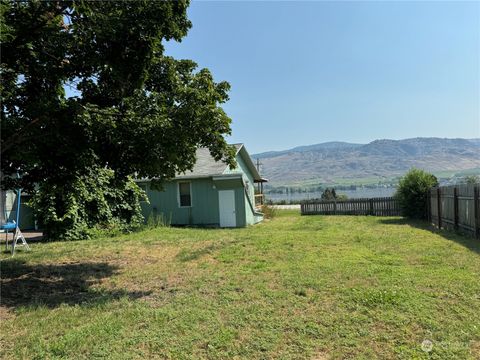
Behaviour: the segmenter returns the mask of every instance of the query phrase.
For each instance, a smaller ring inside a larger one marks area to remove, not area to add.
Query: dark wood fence
[[[480,208],[479,197],[480,185],[455,185],[457,186],[438,187],[430,190],[429,209],[428,213],[431,223],[439,228],[453,229],[461,231],[480,238]]]
[[[329,201],[307,202],[301,204],[301,215],[367,215],[382,216],[397,216],[401,215],[400,203],[394,197],[380,197],[378,198],[364,198],[352,199],[341,201]]]

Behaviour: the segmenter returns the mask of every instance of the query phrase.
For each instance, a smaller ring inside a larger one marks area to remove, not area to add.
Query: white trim
[[[243,179],[243,173],[228,173],[230,174],[225,174],[218,176],[212,176],[212,180],[214,181],[231,180],[239,179]]]
[[[176,187],[177,189],[177,204],[179,208],[189,208],[193,207],[192,187],[192,182],[190,181],[177,181]],[[187,183],[189,184],[190,194],[190,205],[188,206],[181,206],[180,197],[180,184],[183,183]]]
[[[176,177],[167,181],[166,182],[166,183],[173,182],[190,182],[191,180],[202,179],[211,179],[215,181],[224,180],[229,180],[234,179],[241,178],[243,173],[227,173],[225,174],[212,175],[192,176],[182,176]],[[137,183],[150,183],[150,182],[155,179],[150,179],[144,178],[146,179],[135,179],[134,181]]]

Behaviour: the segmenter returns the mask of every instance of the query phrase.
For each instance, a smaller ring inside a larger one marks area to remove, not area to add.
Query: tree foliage
[[[480,184],[480,176],[478,175],[467,175],[464,180],[466,184],[472,185],[476,185]]]
[[[427,215],[427,209],[428,191],[433,187],[438,186],[438,180],[434,175],[422,170],[413,168],[409,171],[399,180],[399,184],[395,196],[399,201],[404,215],[408,217],[420,219],[425,219]]]
[[[215,82],[208,69],[200,69],[192,60],[177,60],[164,54],[163,41],[180,41],[192,25],[186,15],[188,1],[94,1],[52,1],[2,2],[0,10],[2,51],[1,116],[1,163],[4,187],[20,186],[33,191],[38,184],[35,205],[40,214],[44,209],[43,225],[48,228],[52,224],[46,219],[54,219],[55,229],[65,225],[65,234],[79,226],[83,228],[103,219],[106,209],[90,214],[88,208],[77,211],[75,206],[88,199],[86,194],[76,191],[77,186],[97,194],[114,186],[118,190],[124,189],[130,176],[155,178],[154,185],[161,186],[162,182],[192,168],[195,162],[195,149],[200,146],[208,147],[213,157],[234,165],[234,150],[227,145],[224,136],[230,133],[230,119],[220,106],[228,99],[229,83]],[[110,207],[126,205],[124,196],[119,196],[104,202]],[[97,178],[105,172],[110,173],[108,182]],[[19,171],[21,175],[20,185],[12,175]],[[72,211],[76,213],[76,220],[68,220]],[[56,197],[56,202],[47,201],[50,195]]]
[[[77,239],[86,238],[100,230],[128,231],[141,225],[143,219],[139,202],[146,196],[131,178],[119,179],[111,169],[99,168],[89,169],[90,172],[76,178],[73,182],[61,183],[48,179],[40,184],[31,201],[37,221],[45,225],[44,235],[49,238],[60,239]]]
[[[323,192],[321,196],[321,199],[325,201],[331,201],[336,200],[337,196],[336,192],[334,188],[330,189],[331,188],[326,188]]]

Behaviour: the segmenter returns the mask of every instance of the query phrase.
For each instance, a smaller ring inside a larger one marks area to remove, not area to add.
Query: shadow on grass
[[[24,261],[15,260],[9,261],[2,261],[1,266],[1,291],[0,304],[7,307],[30,306],[45,306],[53,308],[63,304],[73,305],[78,304],[95,305],[115,300],[124,297],[135,299],[149,295],[149,292],[129,292],[125,290],[109,290],[92,288],[92,285],[99,283],[100,279],[112,276],[117,272],[118,268],[106,263],[90,263],[44,264],[27,265]]]
[[[448,240],[453,241],[465,247],[474,252],[480,254],[480,240],[474,238],[465,234],[451,230],[441,229],[436,228],[428,222],[423,220],[410,219],[406,218],[388,218],[384,219],[380,219],[379,222],[383,224],[390,225],[408,225],[419,229],[426,230],[439,235]]]

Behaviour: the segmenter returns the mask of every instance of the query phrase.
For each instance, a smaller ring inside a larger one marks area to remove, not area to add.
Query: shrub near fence
[[[366,198],[352,199],[341,201],[322,201],[306,202],[301,204],[301,215],[362,215],[385,216],[397,216],[401,215],[401,210],[399,202],[394,197],[381,197],[377,198]]]
[[[455,186],[437,187],[430,190],[429,208],[428,212],[431,223],[439,228],[454,229],[480,238],[480,206],[479,199],[480,185],[457,185]]]

